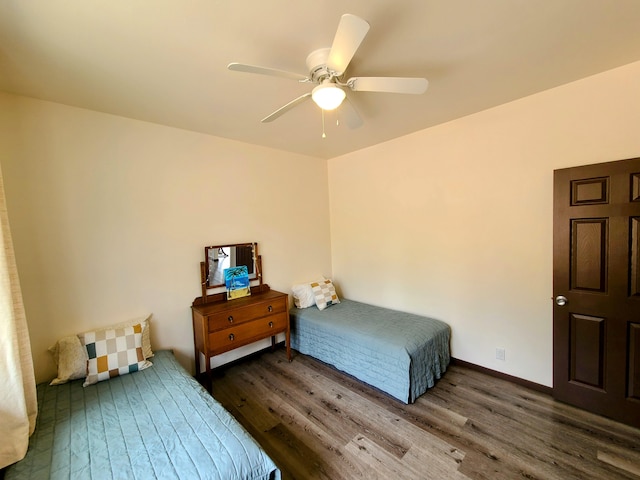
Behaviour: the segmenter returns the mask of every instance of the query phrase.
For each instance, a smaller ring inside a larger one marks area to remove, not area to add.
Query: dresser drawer
[[[287,312],[287,298],[283,297],[255,303],[247,306],[214,313],[207,316],[208,326],[208,331],[213,332],[219,330],[224,329],[263,317]]]
[[[263,338],[265,338],[287,330],[288,322],[288,312],[277,313],[262,318],[233,325],[221,330],[214,331],[209,334],[209,343],[212,353],[216,355]]]

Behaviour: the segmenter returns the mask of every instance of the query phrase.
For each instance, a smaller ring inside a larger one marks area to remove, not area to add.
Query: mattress
[[[153,367],[83,388],[81,379],[58,386],[43,384],[37,386],[39,413],[35,431],[31,438],[26,457],[6,470],[5,480],[30,479],[217,479],[221,480],[242,479],[279,480],[281,475],[275,464],[241,425],[180,366],[171,351],[157,351],[152,359]]]
[[[417,315],[375,306],[342,298],[340,302],[321,311],[315,307],[300,309],[295,307],[290,310],[291,324],[291,345],[295,350],[323,361],[383,391],[405,403],[412,403],[442,376],[450,362],[450,328],[445,322]]]

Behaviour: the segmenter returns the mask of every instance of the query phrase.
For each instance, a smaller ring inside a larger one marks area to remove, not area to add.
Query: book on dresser
[[[246,265],[224,269],[225,286],[227,291],[227,300],[239,298],[250,295],[251,292],[247,266]]]

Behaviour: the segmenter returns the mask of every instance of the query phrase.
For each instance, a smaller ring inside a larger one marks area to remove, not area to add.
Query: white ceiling
[[[0,90],[327,159],[394,138],[625,64],[640,60],[640,0],[328,0],[1,0],[0,5]],[[326,114],[327,139],[322,139],[322,112],[309,100],[271,123],[262,124],[259,120],[313,87],[288,79],[228,71],[229,62],[247,63],[306,74],[305,57],[316,48],[330,47],[342,13],[353,13],[367,20],[372,27],[346,72],[347,76],[424,76],[431,82],[426,93],[421,96],[358,92],[348,94],[365,124],[355,131],[335,124],[336,114]]]

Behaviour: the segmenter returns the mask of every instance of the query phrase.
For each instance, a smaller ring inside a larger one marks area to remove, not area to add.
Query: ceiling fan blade
[[[345,14],[341,17],[326,64],[329,69],[335,72],[339,76],[343,74],[367,33],[370,27],[368,23],[361,18],[351,14]]]
[[[345,98],[340,108],[339,114],[341,115],[349,129],[355,129],[363,125],[363,121],[355,108],[348,98]]]
[[[236,63],[230,63],[227,68],[230,70],[251,73],[281,77],[287,78],[299,81],[308,81],[309,79],[307,76],[296,73],[265,67]]]
[[[293,100],[280,108],[261,120],[262,123],[267,123],[271,122],[307,99],[311,97],[311,92],[308,92]]]
[[[383,92],[392,93],[415,94],[422,94],[427,90],[428,82],[425,78],[382,77],[355,77],[350,79],[345,83],[354,91]]]

